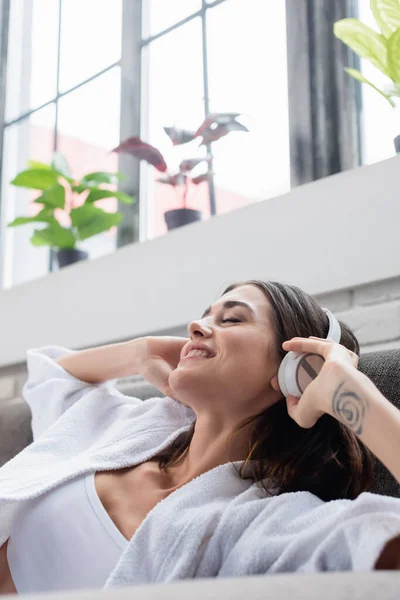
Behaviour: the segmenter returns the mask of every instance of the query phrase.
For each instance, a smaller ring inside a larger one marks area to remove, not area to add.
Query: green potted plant
[[[357,80],[370,86],[390,103],[391,107],[396,108],[395,98],[400,97],[400,0],[370,0],[370,6],[380,33],[372,29],[357,19],[351,18],[342,19],[334,24],[334,35],[344,43],[360,57],[368,60],[388,78],[388,84],[382,89],[364,77],[358,69],[346,68],[347,73]],[[400,152],[400,134],[394,140],[396,152]]]
[[[176,228],[203,219],[200,211],[187,207],[190,196],[190,191],[204,181],[209,181],[213,174],[209,167],[211,156],[202,156],[188,157],[180,163],[178,170],[174,170],[168,167],[164,157],[158,149],[137,137],[130,137],[111,151],[119,153],[123,152],[128,153],[152,165],[164,175],[156,180],[161,183],[173,187],[181,207],[166,211],[164,215],[168,230]],[[163,127],[174,146],[183,145],[198,139],[200,143],[199,146],[207,146],[234,131],[248,132],[248,128],[237,120],[241,113],[211,113],[204,121],[197,131],[190,131],[174,127]],[[207,170],[195,175],[196,169],[201,164],[207,165]]]
[[[32,202],[42,205],[40,212],[34,217],[18,217],[7,226],[14,227],[30,223],[43,223],[46,227],[35,230],[30,240],[33,246],[49,246],[56,249],[56,255],[59,268],[88,258],[88,253],[76,247],[77,243],[106,231],[121,222],[122,214],[118,212],[110,213],[97,206],[96,202],[105,198],[116,198],[120,201],[129,204],[134,203],[134,198],[122,192],[109,189],[104,189],[103,185],[116,185],[123,177],[121,173],[94,172],[86,174],[77,182],[72,176],[67,161],[61,154],[55,152],[50,164],[33,161],[28,161],[28,168],[18,173],[11,183],[15,186],[41,191],[41,195]],[[54,215],[56,209],[64,210],[69,216],[71,223],[70,227],[63,227]],[[74,207],[75,198],[85,193],[85,199],[82,205]]]

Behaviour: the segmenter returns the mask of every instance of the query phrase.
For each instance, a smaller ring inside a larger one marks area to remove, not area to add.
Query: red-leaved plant
[[[188,158],[180,163],[178,171],[169,170],[161,151],[137,137],[131,137],[119,144],[112,152],[131,154],[140,160],[143,160],[155,167],[158,171],[166,174],[156,180],[161,183],[173,186],[178,196],[178,190],[183,188],[182,199],[183,208],[187,208],[188,195],[191,184],[196,186],[205,181],[209,181],[213,174],[208,166],[211,161],[211,156]],[[200,142],[199,146],[208,146],[233,131],[249,132],[248,128],[237,120],[241,113],[210,113],[196,131],[190,131],[175,127],[164,127],[164,130],[171,140],[174,146],[186,144],[198,138]],[[207,171],[196,176],[191,175],[192,171],[203,162],[207,165]]]

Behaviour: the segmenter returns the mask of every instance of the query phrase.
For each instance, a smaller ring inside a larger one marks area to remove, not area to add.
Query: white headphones
[[[278,380],[280,388],[284,396],[292,395],[299,398],[304,392],[305,388],[316,378],[324,363],[324,359],[320,355],[309,353],[297,353],[290,350],[281,362],[278,372]],[[341,329],[339,323],[332,313],[327,308],[322,308],[329,318],[329,329],[326,340],[329,338],[335,342],[339,343],[341,338]]]

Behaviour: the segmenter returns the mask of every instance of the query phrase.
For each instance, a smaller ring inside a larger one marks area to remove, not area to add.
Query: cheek
[[[244,375],[250,377],[259,377],[266,376],[268,372],[268,365],[270,364],[271,358],[270,354],[264,344],[261,346],[258,340],[258,343],[247,343],[237,344],[228,355],[223,357],[223,361],[229,366],[229,370],[242,376]]]

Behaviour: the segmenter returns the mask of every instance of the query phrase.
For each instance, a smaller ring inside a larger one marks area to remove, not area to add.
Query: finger
[[[286,397],[286,402],[289,415],[293,409],[294,408],[297,406],[301,398],[293,396],[290,395]]]
[[[282,345],[283,350],[292,350],[298,352],[313,352],[321,354],[325,351],[325,352],[332,347],[332,343],[324,339],[318,338],[304,338],[296,337],[286,341]]]
[[[321,339],[303,338],[294,338],[283,343],[282,346],[283,350],[290,352],[291,351],[298,353],[308,353],[320,355],[326,361],[328,357],[332,358],[337,356],[338,359],[343,358],[343,354],[349,351],[345,347],[333,342]]]

